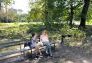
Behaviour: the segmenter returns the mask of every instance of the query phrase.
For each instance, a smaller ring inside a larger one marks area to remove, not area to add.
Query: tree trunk
[[[1,0],[0,1],[0,23],[1,21]]]
[[[7,5],[5,5],[6,15],[6,21],[8,24],[8,15],[7,11],[8,11]]]
[[[0,11],[1,9],[1,0],[0,1]]]
[[[46,12],[45,10],[45,25],[47,30],[49,26],[48,14],[47,10]]]
[[[81,28],[85,28],[86,20],[86,18],[89,6],[90,2],[90,0],[84,0],[84,4],[81,14],[81,21],[79,27]]]
[[[45,13],[44,11],[45,17],[45,21],[44,19],[45,22],[44,23],[46,27],[47,30],[49,28],[49,24],[48,15],[48,8],[47,1],[45,0]]]
[[[72,23],[74,11],[73,13],[73,4],[71,2],[70,7],[71,5],[70,12],[71,10],[70,15],[70,20],[69,24],[72,28]]]

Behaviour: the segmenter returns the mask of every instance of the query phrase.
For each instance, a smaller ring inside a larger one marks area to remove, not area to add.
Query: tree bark
[[[8,9],[6,4],[5,7],[6,13],[5,11],[6,15],[6,23],[8,23]]]
[[[0,1],[0,11],[1,9],[1,0]]]
[[[0,1],[0,22],[1,20],[1,0]]]
[[[45,21],[44,19],[45,22],[44,23],[46,27],[47,30],[49,28],[49,24],[48,15],[48,8],[47,1],[45,0],[45,13],[44,11],[45,15]]]
[[[86,18],[89,6],[90,2],[90,0],[84,0],[84,4],[81,14],[81,21],[79,27],[81,28],[85,28],[86,22]]]
[[[74,12],[73,9],[74,11],[73,4],[71,2],[70,7],[71,7],[70,10],[71,11],[70,14],[70,22],[69,24],[72,28],[72,24]]]

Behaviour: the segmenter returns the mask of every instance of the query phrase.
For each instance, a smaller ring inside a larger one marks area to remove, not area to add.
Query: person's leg
[[[44,42],[45,47],[46,45],[46,50],[45,50],[47,54],[50,54],[48,55],[52,56],[51,45],[49,42]]]
[[[39,43],[37,43],[38,51],[40,54],[41,55],[42,55],[40,47],[41,49],[42,45]]]
[[[39,47],[37,45],[35,48],[35,53],[37,54],[39,51]]]
[[[47,47],[49,55],[52,56],[51,45],[48,41]]]
[[[38,47],[38,51],[41,57],[42,54],[41,51],[39,44]]]
[[[45,51],[47,55],[48,53],[48,46],[47,42],[43,42],[43,45],[46,46]]]

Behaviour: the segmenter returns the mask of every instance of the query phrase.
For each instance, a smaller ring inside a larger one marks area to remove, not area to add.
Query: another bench
[[[61,38],[61,44],[64,44],[64,38],[67,37],[72,37],[72,35],[68,35],[70,34],[66,35],[62,35]]]

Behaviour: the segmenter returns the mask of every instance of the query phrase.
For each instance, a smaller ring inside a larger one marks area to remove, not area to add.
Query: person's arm
[[[40,37],[40,41],[42,41],[42,34]]]

